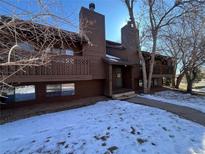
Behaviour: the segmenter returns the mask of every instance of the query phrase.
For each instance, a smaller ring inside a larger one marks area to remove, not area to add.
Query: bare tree
[[[57,3],[53,1],[36,0],[34,4],[31,4],[38,6],[39,12],[33,12],[19,7],[14,4],[4,0],[0,0],[0,4],[7,7],[4,7],[5,13],[9,16],[0,16],[0,71],[0,89],[1,87],[0,96],[1,96],[6,87],[12,87],[12,85],[7,82],[8,79],[17,73],[21,72],[25,72],[27,67],[36,67],[49,64],[53,57],[61,54],[66,51],[64,49],[72,48],[76,48],[75,43],[83,38],[82,34],[72,33],[65,30],[60,29],[60,24],[65,24],[68,26],[74,26],[70,19],[65,17],[56,15],[50,8],[52,7],[56,7]],[[10,69],[9,73],[7,67],[14,68],[14,70]],[[55,48],[61,49],[63,50],[54,51]],[[10,13],[8,15],[7,11]]]
[[[205,25],[204,10],[195,10],[194,12],[190,12],[185,15],[182,16],[175,25],[171,27],[167,33],[162,37],[164,37],[164,41],[170,50],[168,50],[169,54],[173,55],[175,58],[179,58],[177,62],[181,65],[180,72],[179,76],[178,74],[177,81],[175,87],[178,88],[181,81],[184,76],[186,76],[187,82],[188,83],[187,87],[187,91],[190,92],[192,91],[192,86],[197,76],[198,71],[200,67],[204,63],[205,59],[204,41],[205,35]]]
[[[173,88],[179,88],[179,84],[181,81],[184,75],[182,67],[180,67],[182,62],[182,47],[186,50],[185,48],[188,48],[189,45],[185,44],[184,40],[181,38],[184,38],[186,26],[184,27],[183,25],[185,24],[179,24],[182,23],[180,17],[175,24],[171,25],[169,25],[164,31],[163,29],[161,36],[160,34],[161,52],[167,55],[172,57],[173,65],[172,85]],[[177,77],[177,69],[181,72],[179,76]],[[176,79],[176,77],[177,78],[177,82]]]
[[[176,84],[175,80],[176,78],[177,68],[178,68],[181,61],[181,58],[182,54],[179,49],[177,45],[179,41],[177,35],[178,35],[177,32],[173,31],[172,28],[168,28],[167,31],[165,31],[163,35],[162,34],[160,38],[161,42],[161,52],[166,54],[167,56],[171,56],[172,58],[173,63],[173,67],[172,82],[171,80],[172,84],[172,87],[175,88]]]
[[[183,54],[182,55],[182,62],[187,82],[187,92],[192,93],[192,90],[193,84],[196,79],[199,72],[200,67],[205,63],[205,42],[204,44],[205,38],[205,20],[204,16],[200,16],[198,13],[194,12],[184,18],[187,18],[186,23],[188,30],[187,28],[188,33],[187,31],[186,41],[189,47],[188,49],[184,50],[182,50]]]
[[[164,0],[144,0],[142,5],[144,5],[147,9],[147,13],[145,16],[144,20],[149,21],[146,23],[148,23],[147,27],[145,27],[147,31],[147,33],[150,33],[150,40],[152,44],[151,49],[151,59],[150,61],[148,75],[146,72],[146,66],[144,58],[141,51],[139,51],[139,57],[142,63],[143,74],[144,90],[145,93],[150,92],[152,77],[155,60],[155,56],[157,49],[157,43],[161,30],[174,23],[176,19],[177,19],[184,14],[188,12],[192,11],[192,9],[196,9],[200,4],[204,4],[204,1],[190,0],[185,1],[181,0],[178,0],[173,3],[168,2]],[[134,8],[136,1],[137,0],[123,0],[126,5],[127,8],[129,13],[130,19],[135,28],[137,28],[134,13]]]

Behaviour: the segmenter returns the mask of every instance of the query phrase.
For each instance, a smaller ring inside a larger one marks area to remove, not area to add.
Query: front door
[[[122,88],[122,69],[120,67],[117,67],[113,68],[113,86],[115,89],[118,88]]]

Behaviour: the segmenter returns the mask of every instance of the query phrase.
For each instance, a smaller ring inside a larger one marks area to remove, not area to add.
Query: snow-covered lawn
[[[201,88],[199,89],[193,89],[193,91],[200,92],[204,92],[205,94],[205,88]]]
[[[151,95],[139,95],[142,97],[157,100],[167,103],[177,104],[178,105],[190,107],[203,112],[205,113],[205,96],[200,96],[188,94],[180,93],[181,92],[166,90],[168,91],[157,92]]]
[[[98,102],[97,104],[77,109],[70,110],[49,114],[34,117],[5,124],[0,126],[0,153],[70,153],[79,154],[83,153],[88,154],[107,154],[111,153],[128,154],[145,153],[150,154],[154,153],[167,154],[181,154],[194,153],[205,154],[205,127],[189,121],[182,119],[175,115],[162,110],[130,103],[123,101],[116,101],[112,100],[110,101]]]

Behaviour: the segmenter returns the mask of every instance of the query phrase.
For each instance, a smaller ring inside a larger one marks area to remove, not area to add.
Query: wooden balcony
[[[172,66],[160,65],[156,65],[154,66],[153,75],[152,76],[156,78],[159,77],[171,77],[173,72],[173,67]],[[140,73],[141,71],[140,77],[142,77],[142,66],[140,66]],[[147,65],[147,74],[149,72],[149,68]]]
[[[168,77],[172,76],[173,72],[173,67],[172,66],[160,65],[155,65],[154,68],[153,73],[153,77]]]
[[[84,57],[80,56],[57,56],[48,64],[44,66],[35,66],[30,67],[28,66],[24,68],[24,71],[19,71],[14,75],[7,79],[7,82],[36,82],[57,81],[68,81],[83,80],[87,80],[92,79],[92,77],[90,73],[90,60]],[[2,71],[1,79],[7,77],[17,70],[18,70],[18,66],[4,66],[0,68]]]

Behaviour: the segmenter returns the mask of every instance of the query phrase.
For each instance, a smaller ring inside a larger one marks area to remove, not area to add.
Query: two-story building
[[[55,57],[50,63],[45,66],[39,66],[25,67],[24,70],[17,73],[7,79],[6,83],[12,83],[13,87],[5,90],[4,94],[7,98],[2,98],[2,107],[11,107],[25,104],[68,101],[75,99],[103,95],[110,97],[118,93],[129,92],[138,92],[142,86],[142,75],[139,57],[138,55],[139,43],[139,32],[135,31],[131,23],[129,21],[121,30],[121,43],[114,42],[106,40],[105,33],[105,16],[99,13],[94,11],[93,3],[89,9],[82,7],[79,15],[80,25],[80,34],[66,31],[64,30],[65,35],[68,35],[67,40],[69,40],[71,35],[76,39],[71,45],[63,46],[66,48],[59,48],[61,47],[58,43],[49,51],[62,52]],[[153,86],[162,86],[163,82],[163,78],[170,78],[172,73],[172,62],[170,57],[166,57],[161,55],[157,55],[153,76]],[[16,66],[1,66],[1,74],[0,78],[11,75],[11,73],[15,71]],[[143,52],[147,62],[149,64],[150,55],[148,52]],[[81,33],[86,35],[86,40],[84,36],[80,35]]]

